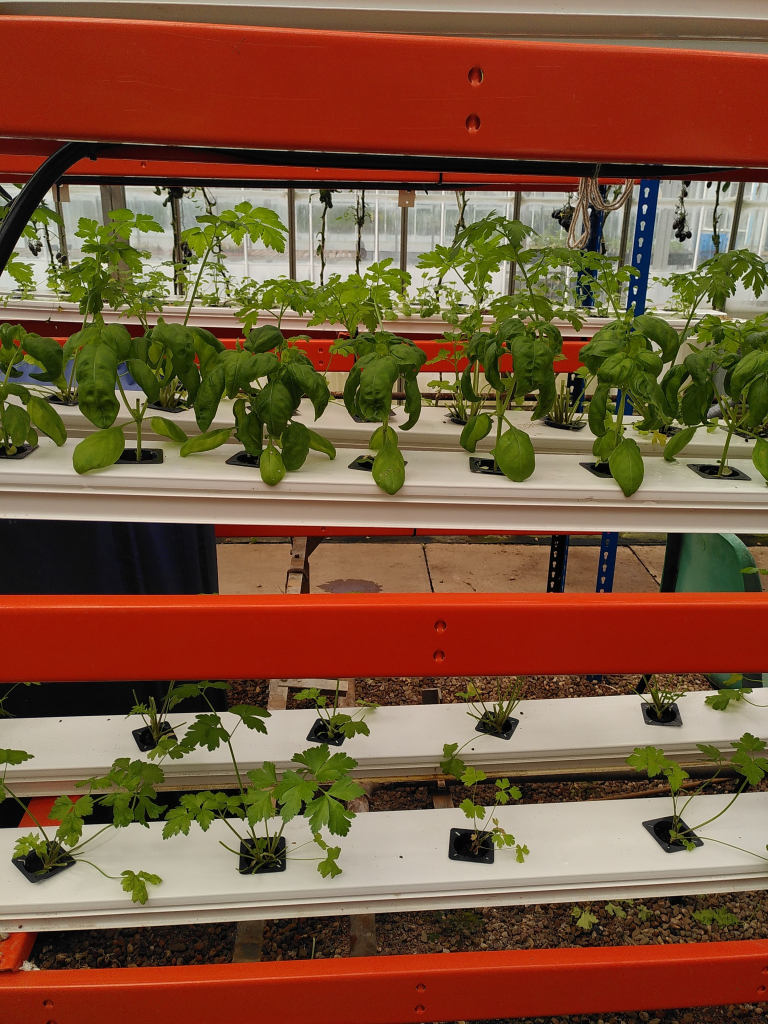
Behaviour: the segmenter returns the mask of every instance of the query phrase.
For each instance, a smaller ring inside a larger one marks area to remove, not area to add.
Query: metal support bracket
[[[66,144],[46,159],[14,198],[5,216],[0,224],[0,274],[1,276],[31,216],[62,174],[81,159],[88,157],[95,159],[98,152],[105,147],[89,143],[71,142]]]
[[[312,537],[293,537],[291,547],[291,562],[287,573],[285,594],[308,594],[310,590],[310,570],[309,559],[311,555],[321,542],[323,538],[319,536]]]
[[[569,536],[565,534],[552,535],[551,543],[547,582],[547,593],[564,593],[565,585],[569,544]]]

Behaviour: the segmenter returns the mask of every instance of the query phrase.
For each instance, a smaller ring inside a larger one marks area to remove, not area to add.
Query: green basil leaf
[[[130,353],[131,336],[126,327],[122,324],[112,323],[113,324],[102,325],[100,331],[102,342],[107,344],[116,354],[118,363],[126,360]]]
[[[81,412],[98,428],[107,428],[112,425],[119,411],[119,403],[115,394],[117,379],[118,359],[113,349],[107,344],[89,344],[79,352],[76,370],[76,376],[78,387],[78,404]]]
[[[153,417],[150,421],[151,428],[155,433],[168,438],[173,441],[182,444],[187,441],[187,435],[175,422],[161,417]]]
[[[652,314],[641,314],[633,319],[633,326],[645,336],[657,344],[661,350],[661,357],[664,364],[674,360],[680,347],[680,338],[676,330],[665,320]],[[656,373],[660,372],[660,367]]]
[[[606,422],[607,405],[609,397],[610,389],[608,385],[599,385],[589,402],[588,411],[588,423],[592,434],[598,437],[602,437],[608,429]]]
[[[22,385],[10,382],[3,385],[0,389],[4,399],[9,394],[19,397],[26,405],[30,400],[31,394],[27,388]]]
[[[697,425],[707,422],[707,414],[714,396],[714,390],[708,381],[702,385],[694,383],[685,390],[680,403],[680,417],[685,425]]]
[[[610,426],[602,436],[598,436],[593,444],[592,451],[599,463],[608,461],[611,454],[621,441],[621,439],[615,428]]]
[[[173,366],[176,373],[187,373],[194,363],[195,355],[195,335],[184,325],[177,323],[165,323],[161,317],[156,325],[152,330],[152,342],[160,345],[169,350],[173,359]]]
[[[118,426],[101,430],[91,434],[78,443],[73,452],[73,466],[77,473],[81,474],[100,469],[106,468],[114,464],[123,452],[125,445],[125,440],[122,428]]]
[[[748,422],[750,429],[757,430],[768,417],[768,377],[760,376],[751,383],[747,392]]]
[[[680,431],[669,439],[664,446],[663,456],[666,462],[672,462],[675,458],[688,444],[693,438],[698,428],[697,426],[692,426]]]
[[[263,482],[270,486],[275,486],[281,482],[285,475],[286,471],[282,456],[270,443],[262,453],[260,459],[260,474]]]
[[[405,466],[403,457],[397,445],[388,440],[382,447],[375,456],[372,468],[373,479],[382,490],[391,495],[396,494],[403,486],[405,479]]]
[[[225,384],[224,367],[217,365],[211,373],[206,376],[202,382],[195,401],[194,406],[197,425],[202,432],[207,432],[213,421],[224,393]]]
[[[258,417],[266,426],[269,433],[275,437],[279,437],[284,432],[293,413],[294,404],[291,394],[287,387],[279,381],[271,381],[251,400],[252,408]]]
[[[644,465],[641,453],[636,441],[632,438],[624,438],[611,454],[608,461],[612,477],[618,483],[627,498],[636,492],[642,483],[644,475]]]
[[[768,352],[753,351],[742,358],[731,373],[729,394],[735,398],[739,398],[743,390],[756,376],[768,372]]]
[[[17,448],[24,444],[30,427],[30,417],[26,410],[20,406],[14,405],[5,405],[2,410],[2,420],[3,428],[13,447]]]
[[[507,429],[501,436],[492,452],[498,466],[509,479],[518,482],[522,482],[531,476],[535,468],[535,454],[530,438],[526,432],[512,426]]]
[[[462,430],[460,439],[460,443],[465,450],[471,453],[475,452],[477,443],[488,435],[492,428],[492,419],[486,412],[470,417]]]
[[[336,450],[332,443],[323,436],[308,428],[307,427],[310,441],[310,449],[326,454],[333,461],[336,456]]]
[[[396,361],[388,356],[382,356],[365,364],[361,370],[360,383],[357,400],[362,416],[368,420],[381,422],[388,416],[392,402],[392,387],[397,379],[399,371]]]
[[[410,372],[406,373],[404,380],[405,392],[405,403],[404,407],[409,417],[406,423],[402,424],[399,429],[405,431],[410,429],[416,424],[419,419],[422,407],[422,400],[417,378],[414,373]]]
[[[554,405],[557,395],[555,378],[554,373],[550,373],[539,382],[538,389],[538,401],[531,415],[531,420],[536,420],[542,418],[548,414]]]
[[[303,424],[295,422],[288,425],[281,438],[282,456],[284,465],[287,471],[295,471],[301,468],[306,460],[310,449],[310,442],[309,431]]]
[[[46,382],[52,382],[61,377],[63,364],[63,354],[62,347],[54,340],[50,338],[43,338],[36,334],[27,334],[23,340],[21,346],[33,359],[42,364],[45,370],[45,374],[29,374],[34,379]]]
[[[475,394],[473,387],[472,373],[474,364],[472,362],[463,370],[460,385],[462,395],[467,402],[478,402],[482,401],[481,397]]]
[[[315,414],[315,421],[324,412],[330,399],[330,392],[327,382],[324,377],[311,366],[299,361],[293,361],[288,368],[289,373],[301,390],[311,400]]]
[[[160,397],[160,386],[158,381],[154,374],[147,364],[142,362],[137,359],[128,359],[126,364],[129,372],[146,396],[149,404],[157,403]]]
[[[752,459],[753,465],[768,482],[768,441],[761,438],[756,438],[755,445],[752,454]]]
[[[369,443],[369,450],[375,451],[379,451],[387,441],[397,446],[398,440],[393,428],[385,424],[378,427],[371,436]]]
[[[245,343],[245,348],[252,353],[259,353],[268,352],[284,342],[284,337],[279,329],[273,325],[265,325],[251,331]]]
[[[213,450],[219,447],[227,442],[232,433],[232,428],[216,430],[189,438],[182,445],[180,449],[180,456],[185,457],[191,454]]]
[[[31,421],[38,430],[48,436],[59,446],[63,445],[67,436],[65,426],[58,412],[52,407],[50,403],[36,396],[31,396],[28,403],[27,408]]]
[[[254,412],[247,412],[245,400],[239,399],[234,402],[233,408],[236,424],[235,436],[244,447],[247,453],[253,457],[260,457],[263,444],[263,425]]]

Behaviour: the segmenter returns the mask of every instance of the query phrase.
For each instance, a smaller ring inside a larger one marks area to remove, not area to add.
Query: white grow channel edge
[[[695,744],[708,743],[724,751],[745,732],[764,737],[768,734],[768,709],[741,704],[721,713],[705,706],[706,691],[689,692],[678,701],[683,726],[649,726],[643,721],[641,698],[629,695],[522,701],[513,714],[520,722],[509,741],[479,733],[464,704],[385,706],[365,714],[371,734],[346,740],[340,749],[359,763],[353,774],[366,779],[439,777],[444,743],[468,744],[459,754],[466,763],[515,778],[524,773],[566,772],[581,769],[626,768],[626,759],[637,746],[662,746],[668,756],[686,765],[704,760]],[[138,716],[0,719],[0,747],[26,750],[34,759],[8,769],[7,783],[19,797],[74,793],[75,782],[106,774],[116,757],[146,758],[137,748],[130,731],[143,725]],[[292,754],[313,745],[305,739],[318,714],[313,710],[292,709],[271,712],[266,735],[238,726],[233,743],[241,773],[260,766],[265,761],[273,761],[280,772],[289,767]],[[164,760],[165,789],[232,787],[236,784],[226,746],[214,751],[198,750],[180,760]],[[194,715],[173,712],[169,718],[180,740]],[[235,728],[237,716],[221,713],[226,728]]]
[[[500,807],[499,823],[531,850],[523,865],[516,862],[513,850],[496,851],[494,865],[471,864],[448,859],[449,830],[469,825],[460,809],[379,812],[357,815],[348,836],[340,839],[342,874],[329,882],[321,878],[312,860],[290,860],[291,847],[308,841],[311,833],[300,818],[286,826],[289,858],[285,872],[246,876],[238,874],[236,857],[218,843],[235,841],[225,823],[217,820],[206,834],[194,824],[189,835],[162,840],[162,823],[133,825],[95,840],[86,855],[112,876],[127,868],[157,873],[165,880],[142,909],[131,903],[116,881],[107,880],[87,864],[79,864],[49,879],[30,885],[10,861],[18,830],[0,830],[0,928],[9,931],[82,929],[417,910],[478,906],[621,899],[754,890],[768,887],[768,865],[757,858],[712,841],[695,851],[667,854],[643,828],[641,822],[669,814],[670,800],[650,798],[603,802],[597,801]],[[765,854],[768,814],[768,793],[743,794],[727,814],[701,831],[704,836]],[[729,795],[695,797],[685,813],[690,827],[711,817],[728,803]],[[85,838],[100,827],[85,826]],[[313,856],[313,844],[301,854]]]
[[[165,451],[163,465],[117,465],[81,476],[72,467],[73,439],[60,448],[44,437],[38,450],[23,460],[0,460],[0,516],[12,518],[102,521],[234,524],[265,526],[319,526],[544,532],[555,531],[727,532],[764,533],[768,519],[768,494],[765,481],[747,460],[733,461],[750,479],[745,481],[702,479],[687,467],[688,458],[671,465],[656,458],[645,460],[645,482],[637,493],[626,499],[613,479],[597,479],[569,455],[539,455],[534,475],[520,484],[502,477],[470,473],[467,453],[409,451],[405,486],[393,497],[379,490],[369,473],[348,468],[356,451],[340,452],[334,461],[312,451],[301,471],[289,473],[277,487],[265,486],[255,468],[225,465],[233,450],[228,446],[182,459],[174,443],[152,443]]]

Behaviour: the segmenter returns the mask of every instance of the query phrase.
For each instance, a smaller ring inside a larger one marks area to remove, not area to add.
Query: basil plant
[[[627,395],[642,417],[637,429],[664,433],[672,425],[675,411],[666,394],[673,390],[681,372],[675,362],[681,342],[679,333],[663,319],[652,314],[634,315],[634,308],[620,310],[619,303],[622,289],[637,272],[633,267],[614,268],[612,260],[595,253],[584,253],[585,264],[595,272],[595,288],[604,290],[614,316],[580,351],[580,358],[590,374],[597,378],[597,387],[590,402],[588,413],[589,426],[596,439],[592,448],[598,464],[607,463],[611,475],[628,498],[641,486],[644,476],[644,465],[639,446],[634,438],[626,436],[625,410]],[[614,412],[610,396],[613,388],[618,389],[620,397]],[[668,369],[658,381],[668,363]]]
[[[0,451],[6,456],[16,456],[24,445],[37,446],[39,432],[49,437],[60,447],[66,440],[66,429],[58,413],[44,397],[46,391],[42,386],[60,378],[62,373],[63,357],[62,347],[54,340],[27,333],[21,326],[5,323],[0,326]],[[13,380],[23,375],[17,365],[24,360],[35,364],[42,372],[31,373],[32,380],[41,382],[39,386],[18,384]]]
[[[718,476],[727,477],[733,472],[728,465],[728,453],[734,433],[755,441],[751,460],[759,471],[768,481],[768,341],[768,317],[764,315],[746,322],[721,321],[717,316],[706,316],[698,323],[695,341],[691,343],[691,352],[677,369],[675,379],[676,391],[670,390],[669,401],[675,404],[675,413],[686,427],[666,444],[664,456],[669,462],[688,445],[702,425],[710,429],[721,421],[726,430],[722,454],[719,460]]]
[[[426,360],[426,355],[414,342],[384,330],[359,334],[353,339],[336,343],[333,350],[355,355],[355,362],[348,375],[343,394],[345,405],[351,416],[364,421],[380,423],[369,440],[369,449],[376,452],[371,469],[376,484],[388,494],[396,494],[405,482],[405,462],[399,449],[397,432],[389,423],[392,404],[392,391],[398,380],[402,378],[405,390],[405,410],[409,419],[398,428],[409,431],[419,419],[422,403],[418,380],[418,372]]]
[[[181,455],[216,447],[228,439],[232,430],[209,430],[224,397],[234,401],[235,436],[245,449],[245,453],[259,469],[262,480],[270,486],[278,485],[287,472],[300,469],[312,449],[334,458],[337,452],[331,443],[296,419],[302,398],[308,397],[313,404],[316,420],[328,405],[330,394],[325,377],[315,370],[308,356],[298,347],[290,344],[275,326],[267,325],[250,331],[242,347],[220,351],[200,386],[194,406],[197,425],[203,433],[201,437],[187,439],[180,429],[162,420],[171,439],[182,441]],[[159,422],[153,419],[153,428],[158,429]]]

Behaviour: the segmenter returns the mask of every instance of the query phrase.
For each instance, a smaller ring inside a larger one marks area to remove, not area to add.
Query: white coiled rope
[[[597,176],[589,178],[585,177],[580,178],[576,203],[568,232],[567,245],[569,249],[583,249],[589,240],[591,230],[589,208],[604,212],[611,212],[620,209],[631,197],[634,184],[634,179],[625,179],[623,190],[613,201],[606,201],[601,194]]]

